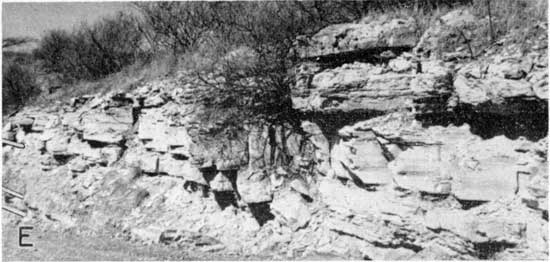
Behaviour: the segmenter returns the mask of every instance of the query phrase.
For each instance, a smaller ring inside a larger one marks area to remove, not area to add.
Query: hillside
[[[446,11],[426,25],[405,13],[365,17],[356,21],[329,25],[295,40],[288,55],[295,63],[287,88],[265,93],[263,87],[272,84],[269,71],[257,76],[238,74],[226,76],[197,74],[191,70],[181,70],[170,76],[108,88],[48,104],[28,105],[4,121],[3,138],[25,144],[24,149],[3,145],[3,185],[24,195],[24,201],[7,197],[3,202],[27,212],[24,218],[3,212],[3,228],[30,222],[58,232],[69,229],[82,235],[113,235],[120,239],[183,251],[191,257],[206,256],[211,258],[324,259],[428,260],[473,259],[519,260],[548,258],[548,22],[542,22],[506,32],[492,43],[480,29],[490,21],[473,14],[471,9],[458,7]],[[241,48],[224,57],[225,61],[255,60],[254,52]],[[257,103],[266,94],[281,99]]]

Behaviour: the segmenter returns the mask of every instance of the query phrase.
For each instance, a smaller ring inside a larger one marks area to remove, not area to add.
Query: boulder
[[[469,200],[491,201],[515,197],[515,194],[518,189],[518,184],[515,163],[517,163],[519,156],[514,150],[520,142],[511,140],[503,136],[499,136],[491,139],[473,142],[468,143],[465,147],[458,148],[458,158],[461,155],[475,159],[477,163],[473,168],[465,168],[463,164],[459,166],[452,175],[452,192],[458,199]]]
[[[386,184],[391,182],[391,175],[390,171],[387,167],[388,161],[385,156],[382,148],[372,131],[367,131],[356,137],[343,137],[333,148],[331,154],[331,163],[335,175],[339,177],[355,180],[359,179],[364,184]]]
[[[179,169],[173,171],[172,175],[184,178],[186,180],[192,181],[203,185],[208,185],[208,184],[203,175],[201,171],[194,165],[189,161],[180,161],[178,162],[182,162],[179,166],[178,164]]]
[[[34,119],[28,116],[24,115],[19,115],[11,119],[11,123],[15,126],[17,126],[27,130],[30,130],[33,124],[34,120]]]
[[[108,144],[117,144],[123,141],[127,132],[129,131],[132,125],[133,121],[131,110],[130,108],[111,108],[100,112],[90,112],[82,117],[83,140],[92,141]]]
[[[322,71],[312,76],[308,86],[297,86],[292,89],[292,95],[293,107],[301,111],[322,111],[326,112],[337,111],[369,110],[382,112],[410,108],[416,103],[420,105],[442,107],[441,103],[438,99],[450,96],[452,87],[452,77],[450,71],[436,62],[423,62],[422,66],[424,70],[420,73],[410,72],[400,73],[388,70],[379,65],[356,62],[352,64],[345,64],[339,67]]]
[[[56,115],[50,114],[38,114],[34,116],[34,120],[32,125],[31,130],[35,132],[43,132],[45,129],[57,127],[61,122],[60,118]]]
[[[68,153],[76,155],[80,155],[83,158],[92,162],[97,162],[101,161],[102,157],[101,148],[92,148],[88,142],[80,140],[76,136],[72,136],[74,137],[71,137],[70,142],[67,148]]]
[[[458,70],[454,83],[456,93],[460,103],[469,104],[476,106],[485,103],[489,103],[497,105],[504,104],[511,101],[530,101],[540,99],[548,101],[547,90],[547,80],[548,76],[546,68],[540,68],[533,66],[533,61],[529,56],[525,57],[510,57],[497,55],[493,55],[464,65]],[[517,108],[508,104],[506,107],[502,106],[496,112],[520,113],[526,109]]]
[[[441,150],[440,146],[436,145],[434,146],[414,147],[406,150],[399,155],[395,160],[390,163],[389,167],[392,171],[393,175],[393,180],[397,186],[415,191],[419,191],[437,194],[450,193],[451,178],[443,174],[441,167]]]
[[[406,59],[403,57],[398,57],[397,59],[393,59],[389,61],[388,65],[393,72],[400,73],[404,73],[409,71],[416,67],[416,65],[410,59]]]
[[[72,160],[71,160],[69,164],[69,169],[74,172],[81,173],[85,172],[88,168],[88,163],[84,160],[81,158],[76,158]]]
[[[461,103],[476,105],[487,102],[490,102],[498,104],[502,103],[507,99],[529,97],[535,97],[535,94],[530,83],[524,80],[513,80],[501,78],[493,78],[481,79],[469,78],[459,74],[455,80],[454,84],[456,92]]]
[[[356,215],[366,216],[374,214],[386,214],[402,216],[406,216],[414,213],[417,207],[409,206],[404,203],[399,203],[384,191],[378,191],[370,192],[360,188],[351,186],[344,185],[338,181],[333,179],[324,178],[320,181],[318,190],[322,202],[326,204],[329,209],[345,216]],[[364,200],[368,198],[368,202]]]
[[[368,21],[364,20],[357,23],[351,23],[331,25],[321,30],[309,39],[305,40],[299,40],[296,49],[298,57],[302,59],[310,59],[318,57],[326,57],[339,55],[351,52],[374,50],[378,51],[380,50],[396,48],[410,48],[414,46],[418,40],[416,34],[417,27],[414,19],[410,18],[406,19],[384,19],[373,21]]]
[[[548,94],[548,73],[545,69],[544,71],[537,71],[533,72],[526,77],[527,81],[529,81],[532,85],[533,90],[538,98],[548,100],[549,95]]]
[[[301,195],[296,192],[288,191],[286,192],[282,192],[275,197],[271,205],[271,210],[274,215],[283,223],[290,227],[294,232],[306,226],[311,219],[311,215],[307,205],[305,201]]]
[[[144,107],[158,107],[164,104],[166,100],[162,94],[158,94],[156,95],[150,96],[146,96],[144,100]]]
[[[222,192],[223,191],[234,191],[233,185],[227,176],[221,172],[218,172],[210,182],[209,181],[210,188],[214,191]]]
[[[151,225],[147,227],[136,228],[132,228],[130,231],[133,237],[146,243],[159,243],[161,236],[163,233],[164,229],[160,227]]]
[[[294,179],[289,183],[289,187],[293,190],[303,195],[310,197],[312,197],[312,195],[310,191],[310,188],[306,181],[305,181],[302,179]]]
[[[404,151],[399,150],[398,155],[392,154],[393,160],[387,165],[393,172],[392,180],[400,187],[416,191],[421,191],[437,194],[454,194],[458,199],[469,200],[488,201],[513,197],[518,185],[516,181],[516,163],[519,156],[515,149],[523,140],[511,140],[503,136],[499,136],[484,140],[477,136],[472,134],[468,125],[458,127],[451,125],[446,127],[434,126],[423,128],[421,124],[414,119],[414,115],[406,113],[394,113],[359,122],[352,126],[348,126],[340,130],[339,134],[344,137],[360,137],[371,130],[376,134],[376,138],[388,149],[387,143],[399,145]],[[334,150],[332,157],[336,158],[344,154]]]
[[[41,156],[40,161],[40,166],[42,170],[47,171],[51,170],[59,165],[59,163],[50,155],[49,154]]]
[[[138,131],[138,138],[143,141],[146,141],[146,148],[158,152],[167,152],[173,148],[181,148],[178,150],[189,150],[193,142],[186,129],[184,126],[173,126],[168,117],[164,115],[162,108],[153,108],[144,110],[140,117]]]
[[[141,140],[153,140],[158,134],[158,130],[162,128],[167,125],[166,121],[162,115],[162,110],[155,108],[151,109],[145,109],[141,110],[141,113],[139,117],[138,128],[138,138]]]
[[[242,172],[239,172],[236,183],[239,194],[244,202],[249,203],[258,203],[271,201],[273,197],[271,190],[271,182],[267,173],[263,170],[246,170]]]
[[[70,137],[65,134],[60,133],[56,133],[52,138],[47,141],[46,142],[46,149],[50,154],[55,155],[64,155],[71,154],[67,151],[69,143]]]
[[[465,34],[470,35],[472,31],[476,29],[476,24],[479,20],[466,9],[460,9],[449,12],[441,17],[424,32],[414,50],[417,53],[419,53],[434,57],[434,56],[443,55],[442,52],[453,52],[456,48],[465,47],[462,43],[464,42],[462,38],[463,37],[460,32],[465,32]]]
[[[61,115],[61,124],[66,127],[72,128],[76,130],[80,130],[82,129],[81,122],[81,118],[82,112],[78,111],[79,112],[65,112],[65,113]]]
[[[107,146],[109,147],[104,147],[100,149],[100,153],[101,155],[102,161],[106,162],[107,165],[110,165],[116,162],[120,157],[123,151],[121,147],[117,146]]]
[[[220,171],[230,171],[239,170],[240,168],[241,161],[240,160],[237,156],[236,158],[222,159],[217,159],[215,165],[216,165],[216,169]]]
[[[148,173],[155,173],[160,172],[158,165],[159,165],[159,154],[154,152],[150,152],[143,150],[135,149],[137,150],[131,150],[126,153],[124,159],[125,162],[132,165],[136,165],[140,167],[143,172]]]
[[[164,137],[158,139],[164,139],[169,146],[170,148],[181,147],[189,149],[192,142],[191,138],[187,132],[186,128],[182,126],[168,126],[164,132]]]

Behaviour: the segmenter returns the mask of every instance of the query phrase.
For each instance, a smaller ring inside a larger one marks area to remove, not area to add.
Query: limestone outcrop
[[[5,123],[3,137],[26,145],[24,149],[3,147],[3,184],[23,193],[30,218],[42,220],[62,228],[117,229],[122,237],[147,242],[156,242],[206,252],[254,254],[277,259],[308,258],[317,254],[331,254],[348,259],[541,259],[548,256],[548,82],[547,47],[527,50],[527,55],[518,55],[517,46],[505,51],[492,49],[474,60],[456,53],[465,50],[437,50],[442,40],[456,37],[449,28],[467,30],[477,18],[461,10],[444,16],[418,39],[417,27],[412,19],[385,19],[329,26],[311,37],[298,39],[296,50],[300,59],[291,91],[294,121],[273,123],[265,120],[244,120],[209,106],[209,88],[220,79],[199,79],[191,74],[182,73],[173,79],[158,80],[141,84],[129,92],[77,97],[68,103],[52,105],[47,108],[25,108]],[[242,50],[228,55],[227,60],[238,60]],[[243,63],[254,62],[253,58],[245,57]],[[425,55],[438,52],[441,56]]]
[[[297,51],[299,58],[306,59],[320,58],[335,55],[341,55],[346,53],[367,52],[379,52],[379,50],[390,49],[409,48],[414,46],[418,40],[416,34],[417,26],[413,18],[393,19],[386,18],[374,21],[363,20],[356,23],[340,24],[331,25],[321,30],[309,39],[298,39]]]

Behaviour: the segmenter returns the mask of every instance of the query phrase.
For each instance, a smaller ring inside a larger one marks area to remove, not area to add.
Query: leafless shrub
[[[18,63],[10,63],[6,65],[3,65],[2,80],[3,112],[7,112],[12,110],[16,110],[25,105],[27,101],[38,93],[38,88],[36,87],[35,76],[33,72],[27,67]]]
[[[120,12],[117,16],[105,18],[99,22],[89,25],[83,24],[76,31],[71,33],[64,31],[51,31],[44,37],[35,53],[36,57],[43,61],[45,69],[50,72],[60,73],[68,77],[79,79],[96,79],[102,77],[111,73],[120,71],[123,67],[134,63],[146,51],[141,49],[142,36],[137,27],[133,18],[126,14]]]

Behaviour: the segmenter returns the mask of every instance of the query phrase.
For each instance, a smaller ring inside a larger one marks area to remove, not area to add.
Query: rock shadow
[[[529,101],[510,101],[503,105],[496,106],[491,104],[485,104],[474,107],[467,105],[462,105],[456,108],[453,112],[422,114],[416,116],[416,120],[420,121],[424,127],[435,126],[433,125],[446,126],[452,124],[456,126],[460,126],[464,124],[468,124],[472,133],[479,136],[483,139],[489,139],[498,136],[503,135],[508,138],[514,140],[522,136],[531,141],[537,141],[547,136],[548,132],[548,103],[538,100],[531,100]],[[513,108],[508,111],[499,112],[499,108]]]
[[[260,226],[262,226],[267,222],[274,219],[276,217],[271,213],[270,202],[261,202],[259,203],[249,203],[248,205],[253,216],[256,220]]]

